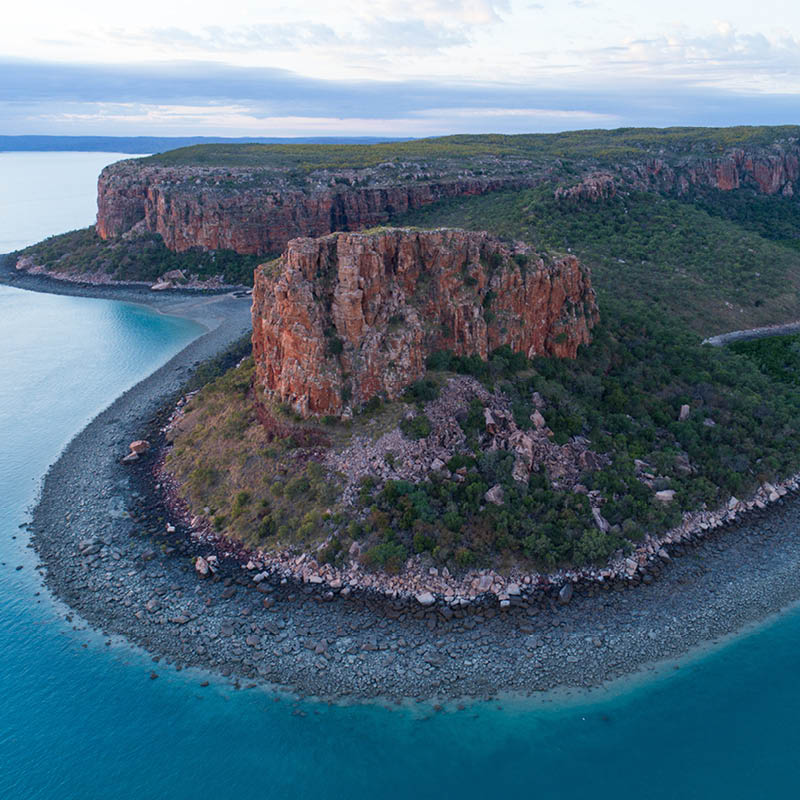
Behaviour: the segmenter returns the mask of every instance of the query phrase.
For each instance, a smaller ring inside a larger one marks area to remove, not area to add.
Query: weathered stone
[[[499,484],[492,487],[485,493],[484,497],[486,501],[495,505],[502,506],[504,503],[504,494],[503,487]]]
[[[131,452],[140,455],[146,452],[150,449],[150,445],[149,441],[145,440],[137,440],[132,442],[129,446]]]
[[[672,502],[674,498],[675,494],[675,490],[669,489],[664,490],[660,490],[655,493],[655,499],[661,503],[668,504]]]
[[[690,415],[690,406],[686,404],[683,404],[680,409],[678,420],[680,421],[684,421],[688,419]]]
[[[285,256],[256,270],[253,298],[253,344],[257,383],[269,398],[288,403],[300,414],[342,414],[346,387],[354,407],[379,394],[395,400],[410,383],[424,375],[426,356],[441,349],[484,358],[501,344],[528,355],[575,356],[579,345],[586,342],[598,315],[589,276],[572,255],[546,263],[530,248],[521,244],[512,247],[485,233],[444,229],[429,231],[390,229],[373,234],[335,234],[319,239],[297,239],[290,242]],[[492,316],[485,314],[484,302],[490,297]]]
[[[571,600],[573,596],[574,591],[572,583],[566,583],[560,588],[558,596],[559,602],[563,605],[568,604]]]
[[[419,604],[426,607],[433,605],[435,601],[435,597],[432,593],[425,591],[427,592],[422,592],[416,595],[416,599]]]
[[[200,576],[204,576],[208,575],[209,571],[209,566],[207,561],[203,557],[199,556],[195,560],[195,570]]]
[[[602,515],[598,508],[592,508],[592,513],[595,523],[600,531],[604,533],[608,532],[610,529],[610,525],[606,519]]]

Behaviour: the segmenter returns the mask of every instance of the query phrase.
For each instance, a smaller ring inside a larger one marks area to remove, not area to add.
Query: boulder
[[[573,596],[574,591],[572,583],[566,583],[560,588],[558,595],[558,599],[560,604],[564,605],[568,604],[571,600]]]
[[[121,463],[126,464],[134,463],[139,460],[139,456],[136,452],[131,452],[125,456],[121,459]]]
[[[499,484],[492,487],[485,493],[484,497],[487,502],[500,506],[504,505],[504,496],[503,487]]]
[[[533,424],[537,430],[540,430],[546,426],[546,422],[543,416],[537,408],[530,416],[530,419]]]
[[[145,440],[137,440],[130,443],[129,448],[131,452],[140,455],[146,452],[150,449],[150,445],[149,441]]]
[[[433,594],[429,592],[425,591],[417,594],[415,598],[419,604],[425,607],[428,607],[434,604],[435,598]]]
[[[690,406],[687,404],[683,404],[680,409],[678,420],[680,421],[684,421],[688,419],[690,414]]]
[[[195,561],[195,570],[200,576],[204,576],[208,575],[209,571],[209,566],[207,561],[202,557],[198,556]]]
[[[666,504],[672,503],[675,495],[675,490],[669,489],[664,490],[658,491],[655,494],[655,499],[659,502]]]
[[[606,519],[602,515],[598,508],[593,508],[592,513],[595,523],[601,532],[606,533],[610,530],[610,525]]]

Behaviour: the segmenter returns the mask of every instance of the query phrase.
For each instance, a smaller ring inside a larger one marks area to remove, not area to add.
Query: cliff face
[[[537,164],[523,159],[512,161],[487,156],[461,168],[433,160],[425,169],[390,163],[360,170],[333,167],[296,176],[287,169],[248,167],[163,166],[124,161],[106,168],[99,178],[97,230],[102,238],[116,237],[134,228],[160,234],[169,249],[180,252],[195,247],[211,250],[228,249],[244,254],[278,253],[295,237],[324,235],[333,231],[354,230],[385,223],[390,217],[444,199],[529,186],[558,175],[564,165],[554,158]],[[795,138],[765,146],[731,149],[712,157],[676,151],[654,157],[644,150],[598,172],[586,157],[571,166],[586,169],[579,185],[556,190],[564,200],[601,201],[614,195],[618,186],[682,196],[701,189],[730,190],[746,187],[767,194],[793,196],[800,188],[800,145]]]
[[[773,151],[749,152],[742,149],[735,149],[720,157],[685,161],[672,165],[664,159],[656,158],[621,169],[622,178],[635,188],[681,195],[687,194],[691,189],[713,188],[724,192],[745,187],[767,195],[781,194],[792,197],[799,187],[800,173],[800,146],[796,144],[785,148],[777,148]]]
[[[506,344],[519,353],[574,357],[579,344],[589,342],[589,332],[598,315],[588,273],[571,255],[547,264],[526,245],[507,246],[487,234],[452,230],[418,231],[390,229],[376,233],[339,233],[316,239],[302,238],[291,241],[284,256],[257,269],[253,297],[253,343],[257,382],[269,398],[290,404],[300,414],[339,414],[349,405],[358,406],[379,393],[392,399],[424,374],[427,355],[441,349],[484,358],[495,348]]]
[[[459,179],[368,187],[337,186],[303,191],[288,187],[279,179],[262,178],[251,172],[254,179],[247,180],[248,170],[220,171],[186,168],[138,167],[123,162],[103,170],[98,183],[97,233],[105,239],[121,235],[135,226],[160,234],[169,249],[180,252],[196,247],[210,250],[229,249],[241,254],[266,254],[281,251],[290,239],[302,236],[320,236],[339,230],[353,230],[386,222],[392,214],[402,213],[450,197],[475,195],[525,185],[522,179],[503,177],[495,179],[468,177]]]

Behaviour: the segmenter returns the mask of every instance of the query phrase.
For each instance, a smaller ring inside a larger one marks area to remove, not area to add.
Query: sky
[[[301,3],[237,0],[138,0],[134,5],[99,0],[27,0],[4,9],[0,37],[0,134],[279,136],[414,136],[486,132],[512,133],[634,126],[769,124],[800,123],[800,3],[778,0],[541,0],[305,0]]]

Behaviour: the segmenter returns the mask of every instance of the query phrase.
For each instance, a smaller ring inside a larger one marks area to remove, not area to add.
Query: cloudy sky
[[[517,132],[634,125],[704,125],[800,123],[800,4],[794,0],[675,0],[663,4],[640,0],[308,0],[294,4],[263,0],[141,0],[125,5],[102,0],[27,0],[4,10],[0,38],[0,133],[258,136],[352,135],[419,136],[458,132]]]

